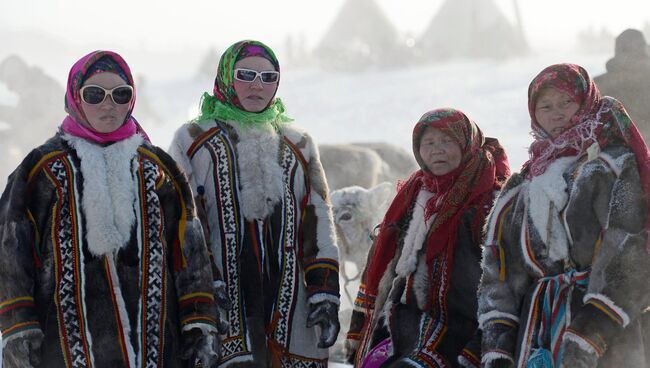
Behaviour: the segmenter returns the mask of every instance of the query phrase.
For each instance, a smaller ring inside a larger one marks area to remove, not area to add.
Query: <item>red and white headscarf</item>
[[[492,203],[494,191],[499,189],[510,173],[507,157],[503,149],[497,140],[492,138],[484,138],[482,130],[462,112],[451,108],[444,108],[431,111],[423,115],[414,128],[413,133],[413,152],[421,169],[412,174],[407,181],[399,185],[397,194],[387,212],[381,225],[375,246],[375,253],[369,261],[365,275],[365,292],[371,295],[377,295],[378,285],[390,261],[394,258],[401,230],[398,225],[416,200],[421,188],[435,194],[426,204],[425,218],[436,214],[425,242],[427,262],[428,264],[445,249],[453,251],[456,241],[456,233],[461,217],[468,208],[474,207],[478,210],[473,223],[476,236],[480,236],[481,230]],[[427,168],[419,153],[421,137],[425,129],[429,127],[439,129],[454,138],[461,147],[462,156],[460,166],[446,175],[434,176]]]
[[[530,159],[523,165],[522,172],[529,178],[543,174],[551,163],[561,157],[581,155],[596,142],[601,148],[611,145],[623,145],[629,148],[635,155],[643,188],[646,195],[646,204],[649,214],[646,228],[650,230],[650,153],[644,140],[622,104],[614,98],[602,95],[584,68],[574,64],[555,64],[544,69],[531,81],[528,92],[528,106],[531,119],[531,126],[535,140],[529,148]],[[540,126],[535,117],[536,102],[542,90],[550,87],[555,88],[569,95],[579,104],[579,109],[571,119],[572,126],[553,139]],[[650,237],[646,246],[650,252]]]

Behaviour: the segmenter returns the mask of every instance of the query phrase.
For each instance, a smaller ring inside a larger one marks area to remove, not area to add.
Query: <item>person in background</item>
[[[643,33],[635,29],[626,29],[615,40],[615,56],[606,63],[607,72],[593,79],[603,95],[614,97],[623,103],[630,116],[635,123],[647,144],[650,139],[650,104],[648,104],[648,96],[650,96],[650,50]]]

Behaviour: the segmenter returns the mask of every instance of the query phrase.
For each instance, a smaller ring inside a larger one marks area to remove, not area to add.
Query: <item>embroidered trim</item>
[[[458,359],[459,364],[466,368],[479,368],[481,363],[480,357],[478,357],[475,355],[469,350],[465,348],[465,349],[462,350]]]
[[[479,315],[478,320],[480,330],[481,329],[492,324],[504,324],[514,328],[517,328],[519,324],[519,318],[512,314],[495,310]]]
[[[583,350],[591,354],[596,355],[600,358],[605,352],[594,342],[585,336],[572,329],[567,328],[566,332],[565,330],[563,341],[571,341],[575,343]]]
[[[138,171],[138,177],[140,185],[140,211],[145,216],[139,216],[143,222],[141,232],[142,245],[140,258],[141,266],[141,283],[142,301],[140,312],[141,349],[139,353],[139,362],[148,367],[157,367],[162,366],[163,359],[164,331],[166,304],[166,253],[162,242],[163,236],[162,232],[163,222],[160,201],[155,191],[156,181],[158,174],[158,166],[151,160],[140,156],[140,167]]]
[[[590,304],[592,305],[604,313],[604,314],[617,323],[625,327],[630,323],[630,319],[628,315],[608,297],[602,294],[589,293],[584,296],[583,301],[584,304]]]
[[[84,257],[80,242],[84,238],[79,222],[82,215],[78,201],[74,166],[70,164],[70,156],[60,156],[57,160],[47,161],[48,176],[55,186],[57,193],[57,201],[54,209],[54,219],[52,223],[52,237],[54,245],[54,259],[56,283],[54,300],[57,307],[60,342],[66,367],[81,368],[94,366],[90,335],[86,328],[85,303],[83,298],[84,282]]]
[[[22,296],[13,299],[7,300],[1,303],[0,304],[0,315],[1,315],[17,308],[30,308],[34,306],[34,298],[30,296]]]

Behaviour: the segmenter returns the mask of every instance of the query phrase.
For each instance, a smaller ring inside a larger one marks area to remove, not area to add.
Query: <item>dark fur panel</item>
[[[43,177],[43,170],[36,167],[51,146],[58,146],[53,141],[32,151],[9,177],[7,185],[0,200],[0,303],[5,303],[0,310],[0,327],[5,334],[5,339],[9,338],[11,332],[19,332],[15,329],[18,323],[32,323],[31,328],[38,328],[38,324],[34,324],[38,319],[34,305],[37,273],[42,261],[40,257],[41,251],[46,252],[41,246],[43,237],[48,237],[49,233],[44,225],[50,211],[39,211],[35,205],[47,205],[51,203],[55,192],[51,183]],[[29,176],[33,171],[31,183]]]

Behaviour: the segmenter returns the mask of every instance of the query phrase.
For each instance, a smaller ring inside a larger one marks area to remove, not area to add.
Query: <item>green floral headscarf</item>
[[[261,42],[249,40],[244,40],[234,44],[227,49],[220,59],[212,95],[206,92],[202,96],[200,104],[200,113],[195,121],[216,120],[237,122],[244,126],[256,126],[270,124],[276,128],[293,120],[285,115],[285,107],[279,98],[272,98],[267,108],[260,112],[249,112],[244,109],[239,100],[234,88],[234,66],[237,61],[249,56],[260,56],[270,61],[276,71],[280,71],[278,60],[272,50]]]

